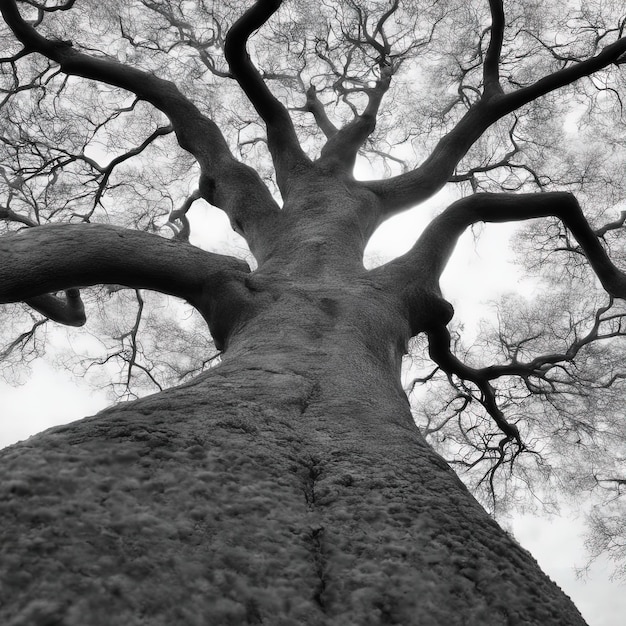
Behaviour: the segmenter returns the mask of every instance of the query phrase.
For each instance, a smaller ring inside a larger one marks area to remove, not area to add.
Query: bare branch
[[[393,72],[391,66],[384,66],[381,71],[382,75],[376,86],[367,90],[368,98],[368,103],[364,111],[337,132],[330,136],[321,153],[320,164],[331,164],[345,171],[352,171],[358,151],[375,129],[377,114],[384,95],[388,89]]]
[[[171,212],[166,225],[173,230],[175,238],[188,242],[190,234],[190,225],[187,213],[192,206],[201,196],[200,190],[197,189],[185,200],[181,207]],[[179,227],[175,222],[180,221],[183,227]]]
[[[46,315],[63,321],[72,316],[79,321],[82,302],[75,300],[74,291],[69,292],[65,306],[46,295],[61,290],[98,284],[118,284],[137,289],[148,289],[187,299],[207,320],[217,344],[226,341],[228,332],[246,306],[246,293],[240,286],[249,269],[247,264],[232,257],[206,252],[188,244],[163,238],[144,232],[96,224],[77,224],[73,225],[47,225],[0,237],[0,303],[26,301]],[[228,308],[228,315],[224,318],[220,306]]]
[[[143,315],[144,305],[145,304],[142,296],[140,290],[135,290],[135,296],[138,304],[137,311],[134,323],[131,329],[127,334],[131,344],[131,353],[127,360],[127,374],[125,384],[127,391],[130,392],[133,369],[135,367],[143,370],[161,391],[161,386],[147,369],[139,364],[137,359],[138,353],[138,334]]]
[[[626,37],[622,37],[613,43],[608,45],[598,54],[583,61],[578,62],[542,78],[534,83],[517,91],[505,94],[499,100],[497,108],[502,110],[502,115],[509,113],[534,100],[555,90],[588,76],[613,64],[619,64],[621,58],[626,52]]]
[[[375,129],[378,113],[383,99],[390,86],[392,78],[402,65],[407,50],[401,53],[392,53],[392,45],[385,30],[386,23],[399,8],[398,0],[393,0],[388,8],[377,21],[371,33],[368,13],[355,3],[350,3],[357,16],[357,35],[343,34],[347,41],[353,44],[353,49],[367,55],[370,48],[375,58],[376,78],[373,85],[368,81],[354,77],[348,79],[358,87],[350,89],[343,86],[343,82],[348,80],[347,70],[340,74],[335,88],[341,93],[345,101],[353,110],[354,118],[337,132],[330,135],[322,151],[319,164],[337,170],[352,172],[358,152]],[[358,114],[356,106],[348,101],[346,96],[353,91],[367,96],[367,104],[362,112]],[[431,38],[413,43],[409,50],[414,50],[425,45]]]
[[[84,305],[80,296],[80,291],[74,287],[65,291],[65,298],[62,299],[52,294],[45,294],[24,300],[26,304],[46,317],[56,322],[70,326],[81,326],[85,324],[86,320]]]
[[[603,227],[593,230],[597,237],[602,238],[606,235],[606,233],[612,230],[616,230],[621,228],[625,226],[626,220],[626,211],[622,211],[618,219],[607,223],[602,226]]]
[[[170,125],[157,128],[138,146],[113,159],[103,170],[104,175],[98,186],[98,190],[94,199],[94,205],[99,203],[106,190],[107,185],[115,167],[129,159],[140,154],[160,136],[164,136],[173,132],[173,127]]]
[[[626,275],[613,264],[586,219],[575,197],[565,191],[533,194],[478,193],[462,199],[452,204],[428,226],[413,248],[408,253],[389,263],[390,271],[406,274],[419,275],[418,282],[437,281],[455,247],[459,236],[471,225],[480,221],[493,223],[519,221],[552,216],[559,218],[573,234],[604,288],[612,296],[626,299]]]
[[[71,42],[59,42],[45,38],[29,23],[22,18],[14,0],[7,0],[0,4],[0,11],[6,23],[29,52],[38,52],[58,64],[64,73],[104,82],[127,90],[154,105],[170,119],[180,145],[191,153],[198,161],[202,169],[201,190],[206,200],[225,211],[233,222],[237,221],[245,233],[253,253],[260,239],[259,233],[268,227],[265,220],[268,214],[278,212],[278,208],[269,191],[257,173],[251,168],[237,161],[233,156],[221,132],[213,121],[200,112],[198,108],[178,90],[175,84],[149,73],[108,58],[91,56],[73,48]]]
[[[292,121],[287,110],[272,94],[259,72],[252,62],[245,47],[249,37],[266,23],[269,18],[280,8],[283,0],[257,0],[230,29],[226,36],[224,50],[231,72],[267,126],[268,146],[276,169],[277,181],[280,189],[285,194],[290,174],[310,164],[309,160],[301,149]]]
[[[34,321],[32,327],[28,330],[22,333],[0,352],[0,363],[6,359],[16,350],[23,350],[29,342],[34,342],[37,329],[45,325],[49,320],[47,318]]]
[[[0,205],[0,219],[5,220],[11,222],[20,223],[26,226],[31,227],[39,225],[34,221],[28,217],[17,213],[8,207]]]
[[[544,353],[528,361],[519,360],[519,349],[524,344],[539,337],[528,337],[519,341],[515,348],[510,362],[499,365],[493,365],[474,369],[474,374],[484,381],[489,381],[508,376],[516,376],[523,379],[532,394],[538,392],[536,383],[531,383],[530,380],[543,381],[550,384],[550,372],[559,368],[561,364],[574,361],[582,349],[597,341],[618,337],[625,337],[626,333],[621,330],[621,325],[618,324],[618,330],[612,331],[601,331],[602,324],[613,321],[619,321],[623,319],[623,314],[606,315],[614,305],[612,296],[606,305],[598,308],[595,313],[592,326],[584,336],[575,338],[564,351]],[[601,385],[609,386],[615,381],[610,381]],[[506,341],[501,336],[500,341]]]
[[[512,441],[516,442],[520,449],[524,447],[519,431],[515,425],[508,422],[497,403],[494,389],[481,371],[471,368],[458,359],[450,350],[450,334],[445,326],[441,324],[438,328],[428,331],[429,349],[430,355],[433,361],[438,364],[440,368],[450,375],[455,375],[465,380],[473,382],[480,390],[482,394],[480,402],[499,428],[505,435],[505,439],[500,442],[499,448]]]
[[[325,111],[323,103],[319,100],[315,86],[311,85],[306,92],[306,103],[303,109],[313,114],[315,120],[318,126],[327,138],[333,137],[338,131],[337,127],[329,119]]]
[[[475,142],[498,118],[491,107],[483,102],[477,102],[461,119],[454,128],[439,141],[427,159],[417,168],[411,171],[388,179],[362,182],[362,184],[376,194],[381,199],[381,221],[403,210],[420,203],[432,196],[448,182],[459,162]]]
[[[490,42],[485,57],[483,66],[484,88],[484,95],[488,98],[502,93],[499,76],[499,66],[503,40],[505,23],[503,4],[502,0],[489,0],[492,21],[490,29]]]
[[[416,170],[385,180],[369,181],[362,184],[378,195],[382,202],[382,211],[381,220],[421,202],[430,197],[445,185],[452,175],[456,166],[474,143],[497,120],[542,96],[605,68],[611,64],[617,62],[626,51],[626,37],[622,37],[606,47],[597,55],[560,70],[541,79],[529,86],[510,93],[502,94],[485,93],[467,112],[450,132],[440,140],[428,158]]]

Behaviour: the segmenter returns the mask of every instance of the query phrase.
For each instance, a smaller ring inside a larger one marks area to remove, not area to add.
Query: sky
[[[626,583],[610,581],[611,565],[605,560],[600,560],[592,566],[584,579],[577,578],[576,569],[585,566],[586,558],[583,542],[584,524],[574,504],[562,508],[561,515],[548,518],[529,515],[518,515],[501,522],[537,560],[542,568],[574,601],[590,626],[623,626],[626,613]],[[26,383],[17,387],[10,387],[0,379],[0,448],[53,426],[93,414],[110,404],[105,392],[92,389],[82,380],[39,360],[34,364],[32,374]],[[518,282],[508,260],[508,238],[513,229],[505,224],[485,228],[478,244],[470,233],[463,237],[442,282],[444,294],[452,300],[458,315],[471,322],[480,306]],[[396,217],[376,234],[369,247],[369,254],[380,261],[402,253],[412,245],[440,199],[418,212],[409,212]],[[193,210],[192,223],[194,231],[207,234],[197,242],[205,248],[216,250],[225,245],[235,248],[241,244],[236,235],[228,234],[228,224],[222,212],[205,207]],[[462,269],[463,281],[453,278]]]

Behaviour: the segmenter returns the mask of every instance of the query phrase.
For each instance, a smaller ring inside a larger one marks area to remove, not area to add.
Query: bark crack
[[[327,613],[328,605],[326,594],[328,583],[326,551],[324,547],[324,538],[325,528],[320,522],[312,524],[305,536],[313,564],[314,574],[317,581],[313,589],[313,600],[323,613]],[[316,490],[317,483],[323,471],[322,464],[320,458],[313,455],[301,460],[304,467],[303,478],[303,492],[309,513],[314,514],[318,505]]]
[[[304,478],[303,490],[308,509],[311,511],[316,507],[316,483],[322,472],[321,463],[317,457],[311,457],[309,461],[306,464],[306,472]]]
[[[319,383],[315,382],[310,389],[306,395],[301,399],[300,413],[301,417],[307,411],[309,407],[314,401],[318,395],[320,390],[320,386]]]
[[[322,525],[311,529],[309,537],[311,544],[311,551],[313,558],[315,571],[318,581],[314,591],[313,598],[316,603],[325,614],[327,610],[327,604],[325,596],[325,592],[327,587],[327,578],[326,557],[324,549],[323,540],[325,529]]]

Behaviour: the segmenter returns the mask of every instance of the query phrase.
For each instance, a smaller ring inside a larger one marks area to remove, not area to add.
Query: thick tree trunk
[[[268,284],[259,274],[248,287],[263,303],[256,315],[231,336],[223,363],[193,383],[108,410],[85,420],[51,430],[1,452],[0,516],[0,622],[11,626],[143,624],[160,625],[285,624],[335,625],[374,624],[464,625],[511,624],[573,625],[585,623],[571,602],[540,570],[535,561],[485,513],[442,459],[427,446],[412,422],[408,403],[398,383],[402,341],[389,345],[389,337],[409,336],[403,317],[388,297],[363,279],[350,289],[333,287],[334,282]]]

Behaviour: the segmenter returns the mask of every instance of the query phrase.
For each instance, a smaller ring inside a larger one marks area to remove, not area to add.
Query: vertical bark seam
[[[319,459],[315,457],[311,457],[306,464],[306,473],[304,477],[303,492],[309,511],[312,511],[316,505],[316,496],[315,489],[317,481],[322,472],[321,465]]]
[[[325,595],[324,595],[327,587],[326,564],[326,558],[323,547],[323,538],[325,529],[322,525],[312,529],[310,533],[311,549],[314,561],[315,573],[318,579],[318,583],[315,589],[313,596],[316,603],[325,614],[327,610]]]

